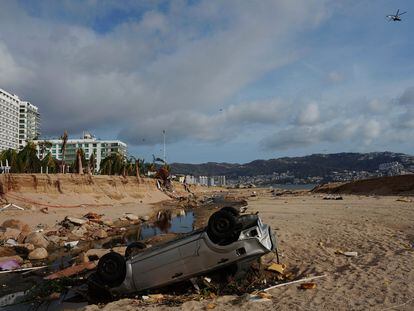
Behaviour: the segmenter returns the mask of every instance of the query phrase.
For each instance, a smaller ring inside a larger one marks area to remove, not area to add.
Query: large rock
[[[38,232],[32,232],[25,238],[24,242],[27,243],[33,244],[36,247],[40,247],[47,248],[49,244],[49,241],[45,238],[43,234]]]
[[[37,260],[46,259],[48,257],[48,253],[46,249],[42,247],[41,248],[37,248],[28,254],[28,259],[33,260]]]
[[[2,227],[6,228],[10,228],[17,229],[21,231],[23,231],[30,232],[31,230],[30,226],[27,224],[19,220],[13,219],[9,219],[5,221],[4,221],[2,225]]]

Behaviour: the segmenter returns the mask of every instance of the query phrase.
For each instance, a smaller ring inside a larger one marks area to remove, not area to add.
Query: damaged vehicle
[[[140,291],[164,286],[196,277],[219,269],[236,267],[236,273],[242,273],[243,270],[248,269],[253,261],[270,252],[276,250],[276,238],[269,226],[263,223],[257,214],[242,214],[233,207],[225,207],[211,215],[207,227],[159,245],[146,249],[143,243],[135,242],[128,246],[124,256],[114,252],[110,252],[102,257],[98,264],[97,271],[88,279],[89,287],[99,291],[104,290],[112,296],[125,295]]]

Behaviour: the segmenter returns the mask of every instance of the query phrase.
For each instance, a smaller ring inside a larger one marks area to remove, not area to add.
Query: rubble
[[[140,220],[145,222],[148,221],[149,221],[150,217],[146,215],[144,216],[140,216],[139,218]]]
[[[49,245],[49,241],[45,238],[43,234],[38,232],[33,232],[26,236],[26,237],[24,240],[25,243],[29,243],[35,245],[33,246],[38,247],[47,248]]]
[[[132,221],[136,221],[140,219],[139,217],[131,213],[126,213],[125,216],[126,219]]]
[[[46,249],[42,247],[41,248],[37,248],[33,250],[33,251],[28,254],[28,259],[33,260],[38,260],[45,259],[48,257],[48,253]]]
[[[21,233],[21,231],[17,229],[13,228],[6,228],[5,232],[2,234],[2,238],[3,240],[7,240],[11,239],[16,240],[18,239]]]
[[[14,260],[20,264],[22,264],[24,262],[23,258],[19,257],[21,256],[14,255],[12,256],[10,256],[0,257],[0,262],[5,262],[10,260]]]
[[[88,221],[88,220],[77,218],[68,216],[64,219],[67,220],[72,223],[76,225],[82,225],[87,223]]]
[[[65,277],[70,277],[74,275],[78,274],[84,271],[85,270],[92,270],[96,268],[96,264],[93,262],[85,262],[80,264],[69,267],[65,269],[61,270],[46,277],[45,278],[45,279],[50,280],[52,280]]]
[[[21,231],[30,232],[31,229],[29,225],[19,220],[13,219],[9,219],[3,222],[2,226],[0,227],[17,229]]]

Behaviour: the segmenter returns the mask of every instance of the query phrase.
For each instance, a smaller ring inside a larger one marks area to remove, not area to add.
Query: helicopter
[[[387,15],[388,20],[391,21],[401,21],[401,17],[400,16],[408,12],[399,13],[399,9],[398,9],[395,15]]]

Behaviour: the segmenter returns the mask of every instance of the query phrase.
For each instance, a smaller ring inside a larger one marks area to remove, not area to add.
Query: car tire
[[[97,269],[97,273],[100,278],[103,282],[103,283],[109,287],[115,287],[121,285],[124,280],[126,276],[126,264],[125,260],[123,256],[115,252],[111,252],[106,254],[99,260]]]
[[[223,211],[227,211],[234,215],[236,217],[240,216],[240,212],[239,210],[235,208],[230,206],[225,206],[227,207],[224,207],[220,210]]]
[[[125,257],[127,260],[129,259],[146,248],[146,245],[144,243],[140,242],[134,242],[130,244],[129,244],[126,249],[125,252]]]
[[[223,245],[227,245],[237,241],[240,234],[240,230],[238,228],[238,219],[230,210],[221,210],[216,212],[209,218],[207,230],[207,234],[211,241],[216,244]]]

